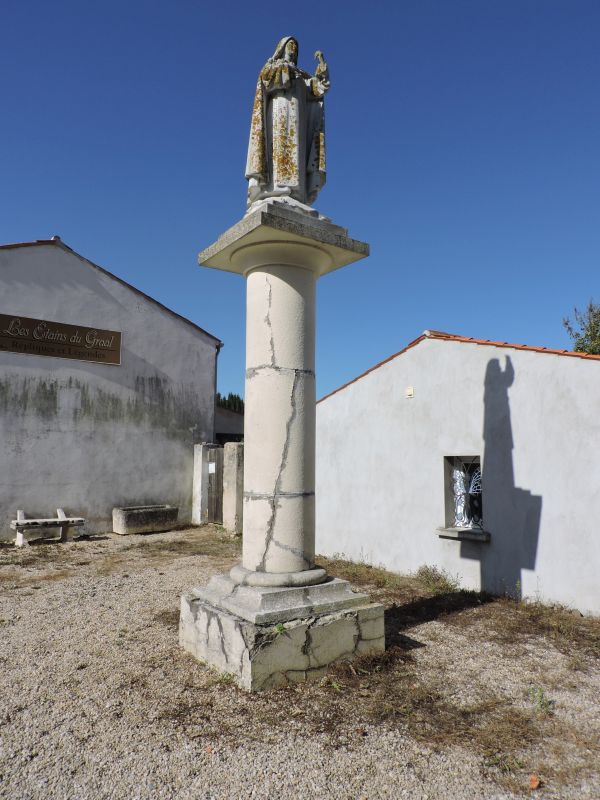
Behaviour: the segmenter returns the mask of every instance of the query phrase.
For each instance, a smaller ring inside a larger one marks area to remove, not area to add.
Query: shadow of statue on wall
[[[497,594],[506,594],[520,599],[522,595],[522,569],[534,570],[536,562],[542,503],[542,497],[534,495],[528,490],[515,486],[513,458],[513,438],[509,397],[509,389],[514,383],[515,373],[511,358],[506,356],[504,370],[496,357],[487,364],[484,388],[484,418],[483,429],[484,447],[482,469],[483,526],[491,535],[490,544],[461,541],[461,557],[480,560],[481,590]]]

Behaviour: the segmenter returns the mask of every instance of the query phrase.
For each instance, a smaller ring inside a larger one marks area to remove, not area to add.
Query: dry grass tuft
[[[420,585],[424,591],[434,594],[448,594],[460,591],[460,582],[458,577],[454,577],[444,570],[429,566],[423,565],[416,571],[415,576]]]
[[[11,544],[0,549],[0,566],[17,565],[21,567],[37,567],[41,565],[72,562],[86,550],[86,545],[78,542],[71,543],[67,546],[59,541],[49,542],[39,540],[31,542],[29,547],[20,549]]]
[[[179,626],[180,608],[174,609],[166,609],[155,614],[154,613],[153,619],[169,628],[178,629]]]
[[[456,579],[445,572],[432,567],[422,566],[415,574],[406,576],[396,575],[381,568],[336,558],[319,560],[330,573],[347,580],[369,592],[372,599],[386,604],[386,640],[392,645],[406,646],[406,638],[400,632],[416,625],[438,619],[447,624],[466,629],[473,625],[485,625],[486,633],[496,642],[512,645],[534,639],[544,639],[569,658],[569,668],[573,671],[585,671],[600,658],[600,618],[586,617],[565,607],[534,602],[522,602],[509,597],[494,597],[486,593],[461,590]]]
[[[136,541],[123,547],[121,551],[144,558],[159,556],[169,558],[175,557],[206,556],[228,559],[236,557],[241,551],[241,543],[239,539],[217,533],[213,531],[211,536],[196,537],[192,539],[180,537],[175,537],[167,539],[156,539],[149,535],[141,541]]]
[[[476,614],[470,614],[446,620],[451,624],[466,627],[476,623],[485,625],[487,633],[495,642],[512,645],[542,638],[553,645],[558,651],[569,657],[570,668],[574,671],[585,671],[591,662],[597,662],[600,657],[600,617],[586,617],[577,612],[562,606],[552,606],[537,602],[525,602],[506,597],[489,598],[485,608]]]
[[[378,589],[383,589],[400,597],[409,599],[419,594],[423,590],[419,580],[412,576],[397,575],[379,567],[375,567],[363,562],[352,562],[337,556],[331,558],[319,557],[319,565],[324,567],[330,574],[349,581],[359,587]]]
[[[401,648],[393,647],[380,656],[360,659],[335,665],[329,672],[334,682],[343,693],[353,694],[357,692],[361,699],[362,712],[367,722],[379,724],[384,722],[404,728],[417,740],[438,746],[467,746],[479,752],[486,759],[516,759],[516,755],[522,748],[538,739],[541,734],[540,727],[532,714],[515,707],[510,699],[504,699],[491,693],[483,700],[467,705],[449,701],[438,686],[423,682],[412,657]]]

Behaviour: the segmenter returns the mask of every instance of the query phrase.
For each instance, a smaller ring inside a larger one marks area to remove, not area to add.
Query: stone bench
[[[68,541],[68,529],[72,527],[77,527],[85,525],[85,519],[81,517],[67,517],[63,509],[57,508],[57,518],[33,518],[27,519],[23,510],[17,510],[17,519],[11,521],[10,528],[16,531],[16,537],[14,543],[17,547],[27,546],[28,542],[24,535],[26,531],[36,530],[43,535],[53,529],[59,529],[59,541]]]
[[[165,504],[160,505],[145,505],[117,508],[113,508],[113,532],[122,535],[145,533],[162,532],[171,530],[177,523],[179,507]]]

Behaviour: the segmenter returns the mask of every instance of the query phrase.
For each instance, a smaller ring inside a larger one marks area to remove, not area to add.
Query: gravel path
[[[511,792],[499,773],[474,750],[416,741],[401,724],[372,724],[348,714],[336,722],[334,689],[293,687],[258,696],[247,695],[181,651],[176,644],[179,594],[231,566],[237,558],[237,545],[224,540],[212,545],[218,533],[211,527],[145,537],[116,537],[18,550],[0,547],[0,622],[3,686],[0,707],[0,797],[15,800],[41,798],[97,799],[186,798],[383,798],[496,800],[530,796],[530,790]],[[417,667],[427,674],[442,672],[450,694],[459,698],[475,694],[491,680],[526,706],[521,685],[509,660],[493,666],[494,654],[479,647],[479,638],[435,621],[411,629],[410,635],[426,646],[414,650]],[[562,708],[577,720],[588,715],[589,736],[597,736],[597,706],[600,672],[592,670],[579,678],[582,688],[554,685]],[[577,786],[549,785],[535,792],[536,798],[600,798],[600,777],[592,772],[577,779]],[[534,648],[524,668],[539,682],[538,670],[561,670],[561,653],[545,654]],[[355,707],[370,690],[362,689],[341,699]]]

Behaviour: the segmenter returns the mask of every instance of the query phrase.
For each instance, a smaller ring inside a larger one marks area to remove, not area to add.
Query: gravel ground
[[[590,661],[574,670],[568,656],[538,639],[506,645],[488,639],[484,619],[465,626],[433,620],[409,628],[410,660],[403,674],[443,689],[444,698],[457,708],[490,698],[490,690],[524,714],[533,715],[531,688],[544,687],[546,693],[533,698],[549,700],[543,736],[534,737],[515,767],[487,759],[474,747],[413,734],[420,729],[392,716],[379,720],[362,712],[377,693],[377,682],[346,684],[339,677],[316,687],[292,687],[261,695],[248,695],[177,648],[179,594],[229,567],[237,560],[239,544],[226,540],[216,528],[209,527],[150,536],[115,537],[17,549],[0,547],[0,662],[4,676],[0,712],[0,797],[13,800],[41,798],[178,798],[383,798],[496,800],[520,797],[598,799],[600,795],[598,705],[600,668]],[[535,768],[545,778],[539,790],[531,791],[526,780]]]

